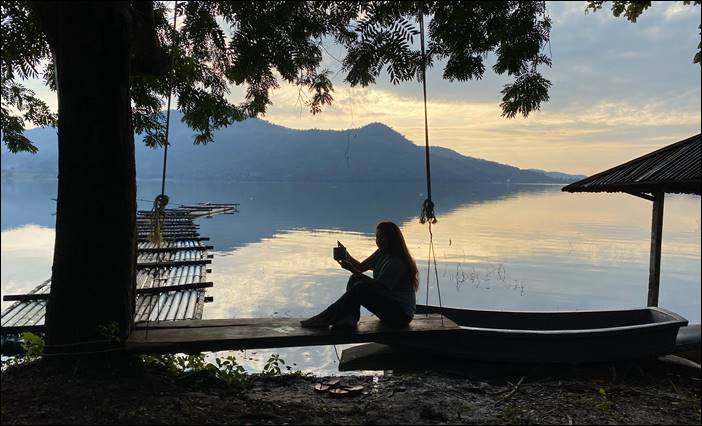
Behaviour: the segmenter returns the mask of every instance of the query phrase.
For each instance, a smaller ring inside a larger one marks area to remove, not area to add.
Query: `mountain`
[[[329,130],[296,130],[273,124],[260,119],[250,119],[214,132],[214,142],[205,146],[193,145],[193,131],[180,121],[180,112],[172,112],[171,145],[168,152],[167,176],[171,179],[222,179],[262,181],[385,181],[425,179],[424,149],[414,144],[386,125],[373,123],[360,128],[341,131]],[[462,155],[452,150],[441,147],[431,147],[431,170],[433,179],[439,181],[538,183],[560,183],[563,181],[538,171],[522,170],[512,166]],[[26,134],[40,149],[39,154],[9,154],[4,146],[2,153],[2,175],[27,174],[57,176],[56,128],[29,129]],[[161,178],[163,150],[147,148],[141,141],[141,137],[136,136],[137,177],[142,179]]]
[[[529,171],[540,173],[559,181],[565,183],[571,183],[585,178],[588,176],[582,175],[575,175],[558,172],[546,171],[538,169],[526,169]]]

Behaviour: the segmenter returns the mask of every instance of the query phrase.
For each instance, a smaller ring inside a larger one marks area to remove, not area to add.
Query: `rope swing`
[[[438,222],[437,221],[434,210],[434,204],[432,200],[431,189],[431,178],[429,148],[428,119],[426,89],[426,65],[427,61],[425,48],[423,8],[419,8],[418,19],[420,27],[421,56],[422,54],[421,69],[423,92],[425,135],[425,156],[427,187],[427,197],[423,202],[419,220],[421,224],[428,223],[429,239],[429,251],[427,269],[426,304],[429,305],[429,289],[431,262],[433,261],[438,293],[439,305],[442,308],[442,304],[437,265],[433,239],[432,225]],[[443,313],[441,317],[443,325]]]
[[[173,28],[173,39],[171,49],[171,64],[169,80],[169,89],[168,93],[164,151],[162,173],[162,178],[161,193],[154,199],[151,218],[152,229],[149,238],[150,241],[154,243],[159,247],[162,241],[162,226],[165,221],[166,215],[166,207],[169,202],[169,198],[165,193],[165,181],[167,166],[167,157],[169,141],[170,115],[174,76],[174,71],[176,44],[176,22],[178,2],[177,0],[174,5]]]
[[[426,56],[425,51],[424,28],[423,10],[420,10],[418,19],[420,27],[420,34],[422,61],[421,66],[423,90],[425,131],[425,156],[427,187],[427,199],[424,200],[420,215],[420,223],[426,223],[433,224],[437,222],[434,211],[434,205],[431,194],[431,176],[430,167],[429,144],[427,109],[426,84]]]
[[[171,66],[168,85],[169,89],[168,93],[164,153],[163,161],[161,193],[155,197],[152,208],[151,221],[152,228],[148,239],[159,247],[163,241],[162,234],[162,229],[166,219],[166,207],[169,202],[169,198],[165,193],[165,181],[167,165],[167,156],[169,141],[170,113],[171,107],[171,100],[173,89],[173,83],[175,79],[175,72],[174,68],[177,32],[176,31],[176,24],[178,1],[176,1],[174,6],[173,27],[173,39],[171,49]],[[156,294],[151,298],[156,298],[156,316],[155,320],[158,322],[161,313],[160,294]],[[155,269],[152,275],[153,285],[157,281],[162,281],[161,275],[164,269],[159,267]],[[154,307],[153,301],[150,301],[150,307],[146,322],[146,336],[148,339],[149,326]],[[166,252],[160,252],[156,255],[159,263]]]

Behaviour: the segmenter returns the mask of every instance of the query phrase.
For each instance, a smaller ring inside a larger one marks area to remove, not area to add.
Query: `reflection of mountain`
[[[52,179],[19,180],[15,181],[3,179],[0,195],[2,208],[0,210],[2,230],[18,227],[27,224],[34,224],[46,227],[55,228],[55,218],[53,214],[56,210],[55,198],[57,193],[57,181]]]
[[[236,183],[212,181],[204,185],[195,182],[174,181],[167,184],[167,191],[175,202],[182,203],[207,201],[214,202],[237,202],[241,204],[241,211],[233,216],[229,215],[200,220],[202,234],[212,237],[211,243],[219,250],[229,250],[270,237],[279,232],[292,229],[335,229],[354,232],[373,233],[377,223],[382,220],[390,220],[400,223],[415,219],[419,213],[425,190],[421,182],[371,183],[260,183],[256,182]],[[555,186],[492,185],[470,185],[438,184],[433,187],[433,195],[439,217],[467,204],[488,202],[515,196],[521,193],[557,190]],[[139,191],[141,198],[152,199],[160,190],[159,182],[140,182]],[[148,208],[148,203],[142,202],[139,207]]]
[[[218,250],[229,250],[273,236],[278,232],[293,229],[336,229],[353,232],[372,233],[378,221],[390,220],[400,223],[416,218],[425,195],[424,183],[415,181],[387,183],[330,183],[191,181],[167,181],[166,190],[172,201],[171,205],[200,202],[235,202],[241,205],[240,213],[199,220],[202,235],[212,237],[212,242]],[[51,215],[55,210],[56,180],[38,180],[7,181],[2,182],[2,230],[13,228],[30,223],[54,228],[56,217]],[[433,186],[433,196],[439,217],[467,204],[482,203],[516,196],[522,193],[555,190],[559,187],[494,184],[481,184],[473,185],[445,183],[438,183]],[[160,180],[138,180],[139,209],[151,209],[151,199],[160,192]]]
[[[167,181],[166,190],[172,200],[171,205],[199,202],[235,202],[241,205],[240,213],[199,220],[202,235],[210,237],[217,250],[229,250],[270,237],[281,231],[293,229],[336,229],[353,232],[372,233],[378,221],[390,220],[400,223],[416,218],[425,195],[424,183],[416,181],[387,183],[332,183],[185,181]],[[4,181],[2,185],[2,230],[31,223],[54,228],[55,224],[55,206],[56,180],[26,180],[22,181]],[[466,204],[480,203],[503,199],[527,192],[555,190],[553,186],[536,186],[493,184],[472,185],[443,183],[433,185],[433,196],[439,217]],[[151,209],[150,201],[160,192],[160,182],[156,180],[138,180],[139,209]]]
[[[168,157],[168,177],[176,179],[230,179],[256,181],[366,182],[424,180],[424,149],[415,145],[398,133],[383,124],[375,123],[347,131],[315,130],[294,130],[256,119],[251,119],[214,132],[214,142],[205,147],[192,145],[192,131],[180,121],[180,113],[174,112],[171,131],[171,146]],[[552,183],[563,182],[542,172],[523,170],[510,166],[465,156],[446,148],[436,147],[431,150],[433,180],[440,181],[482,182],[525,182]],[[27,136],[35,141],[40,150],[36,156],[27,154],[9,155],[3,146],[2,174],[36,174],[56,176],[56,129],[35,129],[27,132]],[[148,149],[139,141],[136,145],[137,176],[141,178],[160,178],[162,165],[162,149]]]

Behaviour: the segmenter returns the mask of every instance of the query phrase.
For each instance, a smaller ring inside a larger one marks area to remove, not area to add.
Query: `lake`
[[[483,309],[532,310],[577,310],[635,308],[646,306],[652,205],[649,201],[625,194],[573,194],[560,192],[560,186],[443,184],[435,182],[433,192],[439,222],[432,227],[442,302],[446,306]],[[332,249],[340,240],[359,261],[374,250],[374,229],[378,221],[390,220],[399,224],[421,271],[418,302],[426,302],[429,230],[416,219],[425,196],[422,182],[354,183],[287,183],[204,181],[167,181],[166,190],[172,204],[204,202],[241,203],[240,213],[199,220],[201,235],[210,237],[215,249],[210,280],[216,284],[208,292],[215,300],[205,306],[204,318],[270,317],[307,317],[319,312],[343,292],[348,275],[332,260]],[[54,238],[56,182],[48,180],[3,180],[2,188],[1,294],[25,293],[50,276]],[[661,274],[660,306],[680,314],[692,322],[700,322],[701,205],[699,196],[668,195],[665,206]],[[270,353],[277,353],[293,368],[320,374],[337,374],[337,356],[346,345],[311,347],[233,353],[249,370],[260,371]],[[160,181],[138,181],[139,209],[150,209],[153,198],[160,190]],[[438,304],[437,285],[432,268],[428,288],[428,303]]]

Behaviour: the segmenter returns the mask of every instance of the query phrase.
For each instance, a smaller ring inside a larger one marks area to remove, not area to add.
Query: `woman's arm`
[[[347,258],[343,260],[339,260],[338,262],[341,266],[343,268],[347,270],[352,273],[354,279],[358,281],[367,282],[372,282],[377,281],[372,278],[367,276],[360,271],[357,267],[352,264],[350,260],[350,256],[347,255]],[[376,253],[370,256],[366,261],[373,258]],[[354,259],[353,259],[356,263],[361,264]]]
[[[354,273],[353,276],[357,281],[366,282],[371,282],[376,281],[372,278],[367,276],[367,275],[360,273]]]
[[[354,269],[362,273],[369,270],[374,266],[378,255],[379,257],[379,250],[377,250],[362,262],[358,261],[354,258],[347,252],[347,259]]]

